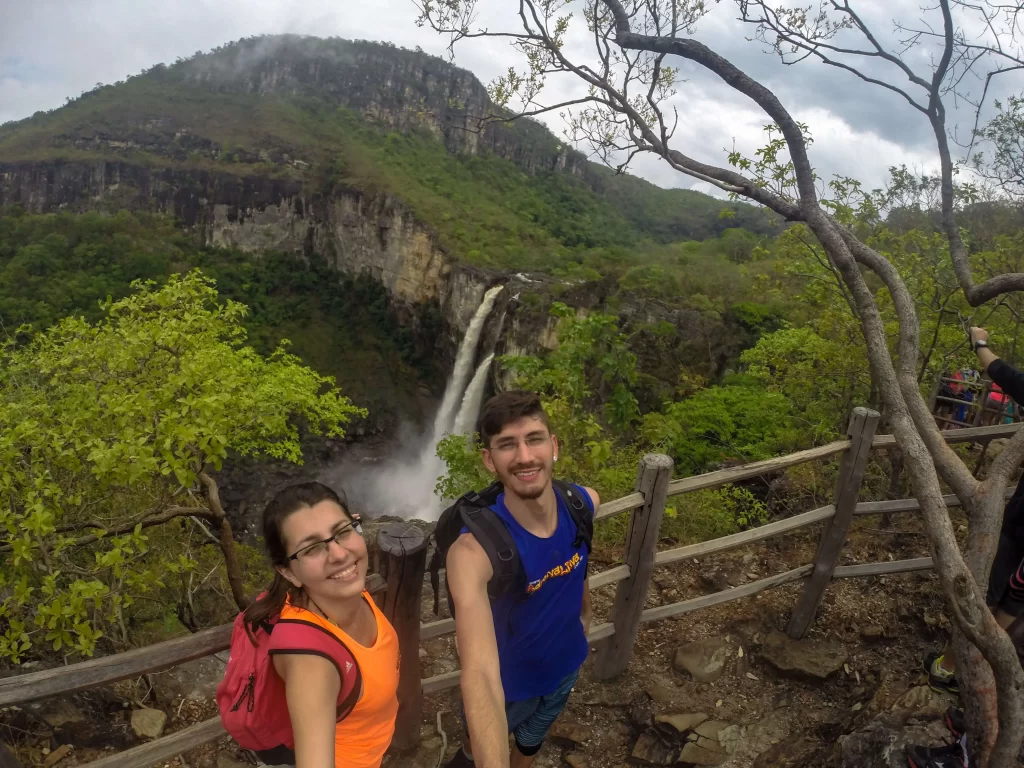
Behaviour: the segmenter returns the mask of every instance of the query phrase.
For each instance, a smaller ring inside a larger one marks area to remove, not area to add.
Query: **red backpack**
[[[336,717],[339,722],[351,712],[358,700],[362,689],[362,679],[357,661],[341,639],[318,624],[296,619],[273,619],[256,630],[254,643],[246,629],[243,613],[234,620],[229,657],[224,676],[215,693],[222,723],[226,731],[243,748],[257,751],[270,750],[283,745],[290,748],[295,744],[287,706],[284,683],[273,667],[271,657],[275,654],[309,654],[322,656],[332,662],[338,670],[341,681]]]

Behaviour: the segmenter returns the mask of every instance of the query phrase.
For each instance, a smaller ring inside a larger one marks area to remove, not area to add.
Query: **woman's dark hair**
[[[281,532],[284,521],[292,514],[302,509],[311,507],[323,501],[332,501],[338,505],[349,519],[354,519],[348,509],[347,500],[343,491],[336,491],[320,482],[307,482],[290,485],[280,490],[265,507],[262,517],[262,529],[265,546],[273,566],[287,566],[289,556]],[[273,581],[265,595],[251,604],[244,612],[244,623],[251,639],[255,643],[254,633],[262,624],[280,613],[289,595],[295,600],[302,590],[295,587],[275,570]]]

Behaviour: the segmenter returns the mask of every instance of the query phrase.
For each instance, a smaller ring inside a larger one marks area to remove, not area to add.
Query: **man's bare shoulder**
[[[467,532],[462,534],[450,547],[447,555],[446,564],[449,581],[454,577],[458,577],[460,581],[475,581],[479,579],[485,582],[489,581],[493,573],[489,557],[473,534]]]

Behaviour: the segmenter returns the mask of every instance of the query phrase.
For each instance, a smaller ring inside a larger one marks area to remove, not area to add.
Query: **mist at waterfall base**
[[[473,372],[473,365],[483,327],[503,286],[498,285],[486,291],[458,348],[455,363],[431,429],[419,431],[411,425],[403,425],[385,456],[349,454],[342,462],[323,471],[318,478],[330,486],[344,489],[353,512],[374,517],[385,515],[430,521],[436,520],[447,503],[433,492],[438,479],[445,471],[445,464],[436,454],[436,444],[447,434],[471,435],[475,428],[494,355],[489,353]]]

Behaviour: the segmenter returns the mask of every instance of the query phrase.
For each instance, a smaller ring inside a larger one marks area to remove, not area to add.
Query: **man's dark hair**
[[[537,393],[523,390],[512,390],[495,395],[484,404],[479,419],[479,432],[483,445],[489,448],[491,439],[502,431],[505,426],[524,417],[537,417],[550,430],[548,417]]]

